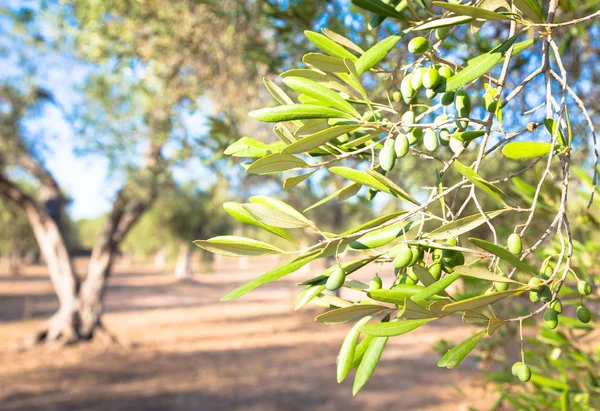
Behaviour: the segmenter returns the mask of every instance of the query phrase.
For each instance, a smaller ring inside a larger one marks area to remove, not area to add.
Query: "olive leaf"
[[[383,322],[364,325],[361,329],[363,333],[377,337],[385,337],[398,336],[409,332],[433,320],[435,318],[428,318],[426,319],[417,319],[394,322]]]
[[[270,107],[254,110],[249,112],[250,116],[262,122],[276,122],[296,120],[320,118],[342,118],[353,119],[353,116],[336,109],[317,105],[307,104],[292,104],[289,105]]]
[[[322,254],[322,250],[316,250],[300,256],[292,260],[274,268],[251,281],[246,283],[225,295],[221,299],[221,301],[227,301],[235,299],[253,290],[258,287],[281,278],[294,272],[311,261],[321,256]]]
[[[306,136],[282,149],[281,154],[297,154],[304,153],[321,146],[326,143],[344,134],[352,131],[358,128],[359,124],[355,124],[351,125],[342,125],[336,126],[323,130],[317,132],[311,135]]]
[[[315,297],[325,290],[325,284],[319,284],[317,285],[310,285],[300,292],[294,310],[296,311],[300,309],[309,302]]]
[[[468,266],[459,266],[453,267],[455,273],[459,273],[463,276],[494,282],[508,283],[523,284],[504,276],[493,273],[488,270],[484,268]]]
[[[294,187],[307,179],[313,174],[317,171],[315,169],[314,171],[304,174],[298,176],[290,177],[289,177],[284,180],[283,187],[286,191],[287,190],[291,188]]]
[[[513,296],[524,291],[524,289],[516,289],[512,290],[504,291],[481,296],[474,297],[456,302],[445,305],[441,310],[443,313],[451,313],[460,311],[473,310],[496,302],[511,296]]]
[[[487,241],[481,239],[473,238],[469,238],[469,241],[481,248],[495,255],[501,259],[518,268],[526,272],[535,276],[539,274],[536,268],[532,266],[525,261],[520,260],[517,256],[514,255],[504,248]]]
[[[357,72],[359,75],[369,70],[379,63],[389,52],[402,38],[404,36],[396,35],[392,35],[379,42],[369,49],[354,62]],[[392,10],[396,11],[389,6]]]
[[[339,201],[343,201],[355,195],[359,191],[362,186],[357,183],[352,183],[345,186],[335,192],[320,200],[316,203],[306,208],[303,212],[306,212],[322,205],[334,199],[338,199]]]
[[[370,340],[358,366],[353,386],[353,396],[367,383],[374,371],[379,361],[388,339],[387,337],[377,337]]]
[[[550,133],[553,139],[558,132],[558,140],[561,145],[566,146],[567,142],[564,135],[562,130],[557,126],[557,122],[553,119],[549,118],[544,119],[544,124],[546,128]]]
[[[472,169],[464,165],[457,160],[454,163],[454,168],[463,176],[477,187],[501,203],[501,204],[506,205],[505,198],[509,198],[503,191],[484,179]]]
[[[269,153],[279,152],[285,145],[280,142],[269,144],[263,143],[246,136],[244,136],[228,146],[225,150],[223,154],[235,157],[260,158]]]
[[[303,56],[302,61],[307,65],[315,68],[327,73],[345,73],[347,69],[343,62],[343,59],[338,57],[329,56],[317,53],[308,53]]]
[[[261,222],[255,218],[247,211],[243,207],[243,205],[237,202],[227,202],[222,205],[226,212],[238,221],[244,224],[252,225],[274,234],[291,242],[295,242],[289,235],[286,231],[280,228],[276,227],[272,227],[265,224]]]
[[[445,367],[449,369],[456,368],[464,359],[478,344],[485,335],[485,330],[470,337],[464,341],[457,345],[451,349],[442,357],[438,363],[438,367]]]
[[[453,26],[467,23],[472,22],[473,18],[469,16],[455,16],[451,17],[433,20],[418,26],[412,30],[429,30],[438,28],[443,27]]]
[[[365,316],[354,325],[345,338],[339,351],[337,366],[337,380],[339,384],[345,379],[352,366],[355,354],[357,344],[360,334],[360,329],[373,317],[369,316]]]
[[[285,85],[298,92],[306,95],[354,116],[355,117],[360,117],[360,115],[356,109],[338,94],[321,84],[309,79],[301,77],[290,76],[282,79]]]
[[[420,207],[420,203],[404,190],[396,184],[393,181],[372,169],[367,169],[366,172],[367,174],[380,183],[386,188],[385,192],[403,200],[410,202]]]
[[[414,294],[411,298],[411,300],[416,301],[420,301],[429,299],[434,296],[441,293],[461,276],[459,273],[453,273],[444,277],[427,287],[418,293]]]
[[[416,225],[412,222],[399,222],[380,229],[374,230],[349,243],[351,248],[360,250],[365,249],[374,249],[388,244],[397,238],[402,236]]]
[[[319,315],[315,319],[316,322],[326,325],[344,323],[352,320],[383,311],[387,311],[391,309],[385,306],[375,305],[360,304],[331,310]]]
[[[545,18],[542,9],[537,0],[513,0],[514,5],[528,18],[532,20],[535,23],[545,23]]]
[[[344,48],[334,41],[327,37],[319,33],[313,32],[314,31],[305,30],[304,33],[308,40],[319,49],[329,55],[341,58],[348,58],[353,61],[357,61],[357,57]]]
[[[326,28],[322,29],[323,34],[332,40],[350,50],[354,51],[359,54],[363,54],[364,50],[359,46],[350,40],[343,36]]]
[[[308,164],[299,158],[289,154],[274,153],[261,158],[252,163],[246,170],[247,173],[254,174],[271,174],[283,171],[300,168],[305,168],[309,167]]]
[[[507,144],[503,147],[502,152],[507,158],[514,159],[523,159],[539,157],[544,156],[550,153],[552,149],[552,143],[532,142],[512,142]]]
[[[228,256],[256,256],[268,254],[279,254],[283,253],[283,250],[269,244],[249,238],[236,236],[227,235],[214,237],[207,240],[197,240],[192,242],[199,247],[213,253]]]
[[[399,12],[393,7],[387,4],[380,0],[351,0],[352,3],[365,10],[370,11],[381,16],[396,18],[400,20],[406,21],[407,19],[403,14]]]
[[[486,20],[513,20],[512,16],[491,11],[483,8],[477,7],[458,4],[446,3],[447,2],[434,1],[433,4],[437,6],[441,7],[447,10],[463,16],[468,16],[479,19]]]
[[[272,81],[266,78],[263,78],[263,82],[265,86],[269,92],[279,103],[283,105],[287,105],[294,104],[293,100],[276,84]]]
[[[251,214],[254,218],[263,223],[274,227],[287,228],[291,228],[312,227],[314,224],[300,213],[292,207],[281,201],[265,196],[257,196],[249,198],[250,202],[242,205],[245,210]]]
[[[398,315],[398,317],[408,320],[414,320],[430,318],[431,319],[437,316],[430,312],[427,308],[423,307],[417,303],[406,297],[402,311]]]
[[[381,216],[355,227],[341,234],[341,236],[347,236],[351,234],[375,227],[376,227],[390,220],[405,214],[408,212],[404,211],[399,211],[393,213]]]
[[[476,214],[461,218],[439,227],[429,233],[427,236],[430,240],[444,240],[461,235],[478,227],[486,222],[486,218],[480,214]],[[490,220],[507,211],[507,209],[502,209],[484,213],[488,220]]]

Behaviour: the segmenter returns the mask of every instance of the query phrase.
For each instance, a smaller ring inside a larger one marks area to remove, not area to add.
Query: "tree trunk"
[[[59,309],[53,316],[34,337],[32,343],[44,340],[51,341],[61,341],[70,344],[78,339],[77,327],[78,323],[78,293],[79,283],[74,271],[66,245],[56,223],[33,199],[23,192],[13,183],[0,173],[0,194],[13,202],[24,210],[30,224],[43,257],[46,262],[51,280],[59,301]]]
[[[179,253],[175,267],[175,271],[174,273],[176,278],[181,281],[190,278],[192,274],[191,269],[191,258],[193,254],[193,249],[190,243],[184,243],[180,245]]]

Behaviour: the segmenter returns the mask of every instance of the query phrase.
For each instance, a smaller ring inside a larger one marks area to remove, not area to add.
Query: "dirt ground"
[[[145,267],[120,265],[110,282],[104,320],[108,329],[128,345],[89,343],[65,348],[45,347],[20,352],[14,348],[56,309],[57,303],[43,267],[29,267],[21,278],[0,274],[0,410],[261,410],[467,410],[469,405],[483,409],[495,399],[493,393],[485,393],[478,383],[475,362],[467,360],[455,371],[436,367],[439,356],[430,347],[439,337],[459,341],[472,332],[457,321],[425,326],[407,335],[390,339],[377,370],[371,380],[355,398],[351,396],[352,377],[338,385],[335,379],[335,358],[349,325],[322,326],[312,320],[323,309],[313,306],[294,313],[295,283],[311,276],[320,268],[315,266],[258,289],[233,302],[219,302],[222,295],[275,264],[272,260],[263,260],[244,268],[233,262],[222,263],[213,270],[196,275],[193,281],[178,284],[171,275]],[[356,279],[368,280],[370,273],[362,272]]]

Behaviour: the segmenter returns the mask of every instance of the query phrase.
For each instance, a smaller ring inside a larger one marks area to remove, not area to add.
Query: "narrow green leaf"
[[[416,275],[420,282],[426,286],[427,287],[435,283],[437,281],[436,280],[428,270],[428,269],[418,264],[415,264],[412,268],[413,273]]]
[[[322,29],[323,34],[332,40],[346,48],[350,50],[354,51],[359,54],[363,54],[364,50],[353,42],[345,37],[337,33],[325,28]]]
[[[412,30],[418,31],[423,30],[430,30],[442,27],[446,27],[458,25],[467,23],[471,22],[474,18],[467,16],[455,16],[451,17],[433,20],[418,26]]]
[[[522,284],[507,277],[503,276],[493,273],[488,270],[484,268],[468,266],[459,266],[453,267],[455,273],[459,273],[463,276],[489,281],[496,282]]]
[[[400,187],[390,179],[384,176],[376,171],[372,169],[367,169],[365,172],[387,188],[389,193],[394,196],[401,199],[412,203],[420,207],[420,203],[415,199],[407,192]]]
[[[524,15],[535,23],[545,23],[545,18],[542,9],[539,4],[537,0],[514,0],[513,3]]]
[[[536,268],[532,266],[525,261],[520,260],[517,256],[514,255],[504,248],[487,241],[475,238],[469,238],[469,241],[481,248],[495,255],[501,259],[518,268],[522,270],[535,276],[539,274]]]
[[[284,146],[281,142],[266,144],[258,141],[246,136],[244,136],[230,145],[225,149],[224,154],[234,157],[238,157],[259,158],[264,156],[267,154],[280,151]]]
[[[266,78],[263,78],[263,82],[265,86],[269,92],[279,103],[283,105],[287,105],[294,104],[293,100],[276,84],[272,81]]]
[[[360,113],[349,103],[338,94],[321,84],[306,78],[290,76],[283,79],[283,81],[286,85],[294,90],[320,101],[328,105],[338,109],[358,118],[360,117]]]
[[[378,338],[373,338],[368,345],[356,372],[353,388],[353,395],[355,395],[368,381],[372,375],[379,361],[388,339],[387,337],[382,337]]]
[[[387,215],[381,216],[362,224],[339,235],[347,236],[356,232],[376,227],[390,220],[400,216],[406,214],[406,211],[401,211],[393,213]]]
[[[351,0],[352,3],[365,10],[370,11],[381,16],[390,17],[396,18],[405,22],[407,19],[403,14],[399,12],[393,7],[387,4],[380,0]]]
[[[305,30],[304,33],[308,40],[319,49],[329,55],[341,58],[348,58],[353,61],[357,61],[357,57],[355,56],[343,47],[334,41],[323,35],[322,34],[307,30]]]
[[[392,224],[386,227],[372,231],[363,235],[349,244],[351,248],[360,250],[365,249],[374,249],[388,244],[397,238],[402,236],[416,225],[412,222],[397,222],[399,223]]]
[[[462,321],[466,324],[473,324],[483,326],[488,326],[490,318],[484,314],[478,311],[468,310],[463,312]]]
[[[433,4],[455,13],[462,16],[468,16],[479,19],[486,20],[512,20],[511,16],[495,12],[478,7],[455,4],[437,1],[434,1]]]
[[[232,236],[218,236],[207,240],[198,240],[194,241],[194,244],[201,248],[213,253],[228,256],[255,256],[269,254],[280,254],[284,251],[267,243],[244,237]]]
[[[478,344],[485,335],[485,331],[481,331],[462,342],[451,349],[442,357],[438,363],[438,367],[445,367],[449,369],[456,368],[463,360]]]
[[[491,319],[490,317],[486,330],[487,334],[491,336],[496,330],[506,323],[504,320],[493,317]]]
[[[474,229],[485,223],[484,217],[480,214],[475,214],[470,216],[464,217],[449,223],[430,232],[427,236],[430,240],[444,240],[461,235]],[[487,219],[490,220],[507,211],[507,208],[486,213]]]
[[[429,299],[434,296],[441,293],[443,291],[459,278],[460,278],[460,273],[453,273],[442,278],[436,282],[432,284],[420,292],[412,296],[410,300],[416,301],[420,301]]]
[[[309,286],[300,292],[299,296],[294,309],[296,311],[300,309],[309,302],[315,297],[325,290],[325,284],[321,284],[319,285],[315,285]]]
[[[474,297],[445,305],[441,310],[445,313],[451,313],[460,311],[473,310],[496,302],[508,297],[521,293],[524,289],[515,289],[502,292],[498,292],[486,295]]]
[[[282,123],[277,123],[273,128],[273,130],[278,138],[286,145],[290,144],[296,141],[298,141],[297,140],[292,132]]]
[[[289,105],[263,108],[249,112],[250,116],[262,122],[276,122],[296,120],[320,118],[340,118],[353,119],[352,116],[336,109],[317,105],[303,104],[294,104]]]
[[[284,180],[283,187],[286,191],[287,190],[299,184],[309,178],[310,176],[316,172],[316,170],[313,171],[299,176],[289,177]]]
[[[503,191],[484,179],[472,169],[464,165],[457,160],[454,163],[454,168],[463,176],[477,187],[501,203],[501,204],[506,205],[505,199],[507,196]]]
[[[401,39],[403,36],[396,35],[392,35],[379,42],[369,49],[359,58],[354,62],[358,75],[362,74],[377,65]],[[392,7],[388,6],[393,10],[395,11]]]
[[[345,186],[314,204],[306,208],[304,212],[311,210],[320,206],[334,199],[338,199],[339,201],[343,201],[351,197],[357,193],[360,189],[361,185],[357,183],[352,183]]]
[[[311,226],[315,225],[311,221],[306,218],[303,214],[299,212],[294,208],[283,201],[279,200],[264,195],[262,196],[254,196],[249,198],[249,202],[263,205],[286,214],[307,225]]]
[[[327,73],[343,73],[347,72],[347,69],[343,62],[342,58],[329,56],[317,53],[308,53],[303,56],[302,62],[307,65],[315,68]]]
[[[359,304],[328,311],[322,314],[318,315],[315,319],[316,322],[326,325],[344,323],[359,318],[377,313],[383,311],[390,310],[388,307],[376,305]]]
[[[302,138],[296,142],[282,149],[282,154],[298,154],[307,152],[315,148],[317,148],[334,139],[342,135],[352,131],[358,128],[359,124],[355,124],[351,125],[344,125],[334,126],[311,135]]]
[[[457,132],[453,133],[450,137],[460,141],[467,142],[471,141],[475,139],[484,135],[485,135],[486,131],[482,130],[475,130],[473,131],[469,131]]]
[[[339,384],[345,379],[352,366],[355,354],[357,342],[361,333],[360,329],[373,317],[369,316],[365,316],[354,325],[347,335],[343,342],[338,356],[337,365],[337,380]]]
[[[407,320],[395,322],[387,322],[368,324],[362,327],[361,331],[366,334],[376,337],[385,337],[398,336],[409,332],[433,320],[433,318],[429,318],[427,319],[423,319]]]
[[[322,250],[314,250],[316,251],[300,256],[273,269],[265,273],[251,281],[242,285],[221,298],[221,301],[228,301],[239,297],[260,286],[279,279],[294,272],[316,258],[322,255]]]
[[[431,319],[437,317],[430,312],[427,308],[423,307],[410,299],[406,297],[402,311],[399,313],[398,317],[407,320]]]
[[[378,301],[390,303],[402,306],[406,297],[411,297],[421,292],[427,288],[419,285],[403,284],[396,284],[393,289],[370,290],[367,294],[371,299]],[[430,298],[439,300],[443,297],[433,296]]]
[[[308,164],[299,158],[289,154],[286,154],[274,153],[261,158],[252,163],[246,170],[247,173],[252,174],[257,174],[261,175],[266,174],[271,174],[283,171],[300,168],[305,168],[309,167]]]
[[[551,135],[553,139],[558,132],[558,141],[561,145],[566,146],[567,142],[563,133],[561,129],[557,126],[557,122],[553,119],[549,118],[544,119],[544,124],[546,128],[549,132]]]
[[[356,348],[354,358],[352,364],[352,368],[358,367],[367,349],[371,342],[375,337],[365,335],[361,341]]]
[[[259,221],[243,208],[243,205],[237,202],[227,202],[223,204],[223,206],[226,212],[238,221],[244,224],[252,225],[274,234],[278,236],[294,243],[295,242],[289,235],[286,231],[280,228],[275,227],[271,227]]]
[[[516,35],[515,35],[490,51],[474,58],[468,61],[466,67],[448,80],[445,85],[438,87],[439,91],[453,91],[481,77],[493,68],[497,64],[498,64],[516,40]],[[533,44],[533,40],[528,40],[514,45],[513,52],[513,56]]]

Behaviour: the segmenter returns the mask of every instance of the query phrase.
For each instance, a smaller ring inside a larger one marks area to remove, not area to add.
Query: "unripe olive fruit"
[[[530,279],[528,283],[529,286],[536,287],[531,289],[534,291],[540,291],[541,287],[540,287],[543,282],[540,278],[536,277],[534,277]]]
[[[417,276],[412,269],[413,268],[408,268],[406,274],[408,277],[414,280],[416,281],[414,282],[418,282],[418,278]]]
[[[525,364],[522,364],[519,368],[518,373],[518,377],[522,382],[526,382],[530,380],[531,378],[531,372],[530,367]]]
[[[452,267],[461,266],[459,265],[464,265],[465,261],[465,259],[463,253],[459,252],[457,252],[453,259],[451,263]]]
[[[410,247],[406,244],[401,244],[399,248],[396,256],[393,261],[393,266],[399,268],[403,268],[408,267],[413,257],[412,251]]]
[[[507,247],[509,251],[510,252],[515,255],[520,255],[522,251],[522,243],[521,238],[517,233],[513,233],[508,237],[507,242]]]
[[[414,285],[418,282],[406,274],[402,274],[399,280],[399,283],[402,284],[407,284]]]
[[[384,147],[380,150],[379,157],[379,161],[381,166],[383,170],[388,171],[392,170],[395,164],[396,156],[394,148],[394,140],[390,139],[387,139],[384,144]]]
[[[332,291],[337,290],[342,287],[345,281],[345,275],[346,275],[344,271],[341,267],[337,267],[332,273],[329,277],[326,282],[326,289]]]
[[[539,301],[540,299],[538,292],[534,291],[530,291],[529,296],[530,301],[533,303],[535,303]]]
[[[455,92],[450,91],[448,92],[444,92],[442,95],[441,100],[441,104],[445,106],[447,106],[453,104],[455,97]]]
[[[465,109],[469,112],[471,111],[471,103],[470,98],[468,94],[465,90],[459,90],[455,92],[455,99],[454,101],[456,109],[460,111],[460,110]]]
[[[405,103],[409,104],[415,94],[415,91],[411,84],[412,80],[412,75],[408,73],[403,79],[401,83],[400,89],[402,98],[403,99]]]
[[[426,73],[427,69],[423,68],[418,68],[414,70],[413,69],[411,80],[411,85],[414,90],[417,91],[423,86],[423,82],[422,82],[424,74]]]
[[[577,317],[581,323],[589,323],[591,319],[591,314],[590,312],[585,306],[581,305],[582,306],[578,306],[576,313]]]
[[[437,150],[438,146],[438,138],[434,130],[431,129],[427,129],[424,134],[423,140],[423,144],[426,150],[433,152]]]
[[[548,302],[552,300],[552,293],[549,287],[545,285],[537,292],[541,301],[546,302]]]
[[[425,88],[429,89],[433,89],[439,84],[440,78],[438,71],[433,68],[428,68],[423,75],[422,79],[422,83]]]
[[[400,102],[402,98],[402,95],[400,90],[398,89],[394,89],[392,92],[392,100],[395,102]]]
[[[448,121],[448,116],[445,114],[441,114],[437,116],[436,116],[434,120],[435,125],[436,124],[440,124],[445,122]]]
[[[463,142],[454,138],[450,138],[449,140],[449,144],[450,148],[454,154],[460,154],[465,148],[465,146]]]
[[[437,263],[433,263],[429,268],[429,271],[435,280],[439,280],[441,276],[442,268],[440,263],[439,262],[435,262]]]
[[[549,308],[560,314],[563,310],[563,306],[561,301],[557,297],[549,306]]]
[[[397,158],[401,158],[403,157],[408,153],[409,149],[409,142],[407,137],[403,134],[399,134],[396,138],[395,140],[394,147],[395,154]]]
[[[591,285],[586,281],[582,280],[579,280],[577,286],[578,293],[584,296],[590,295],[592,291]]]
[[[493,283],[496,290],[500,292],[505,291],[509,288],[509,284],[506,282],[495,282]],[[500,276],[505,277],[507,276],[504,274],[499,274]]]
[[[448,35],[449,29],[448,27],[440,27],[435,30],[436,39],[441,40],[443,39]]]
[[[408,45],[408,51],[413,54],[422,54],[426,52],[429,48],[430,45],[429,42],[426,38],[422,37],[416,37],[411,40]]]
[[[441,66],[438,70],[439,75],[443,78],[448,79],[454,75],[454,74],[453,70],[449,67],[445,66]]]
[[[555,310],[549,309],[544,312],[543,319],[544,325],[549,329],[555,329],[558,325],[558,315]]]
[[[497,103],[492,95],[491,95],[487,93],[483,95],[483,101],[485,110],[491,113],[495,112],[497,107]]]
[[[435,90],[431,89],[427,89],[425,94],[428,99],[432,99],[436,97],[437,96],[437,92]]]
[[[409,266],[412,266],[416,264],[421,258],[421,252],[420,247],[416,246],[412,246],[411,249],[412,256]]]
[[[417,143],[421,140],[423,133],[422,128],[418,127],[414,127],[407,136],[410,145],[413,145]]]
[[[522,362],[515,362],[512,367],[511,370],[512,375],[517,376],[520,368],[523,364]]]
[[[378,290],[382,288],[382,281],[380,277],[379,276],[375,276],[370,282],[369,285],[369,289],[372,290]]]
[[[447,146],[449,145],[450,135],[449,131],[446,129],[441,129],[439,132],[439,141],[443,146]]]
[[[404,112],[401,118],[401,123],[404,124],[415,124],[415,116],[414,111],[411,110]],[[412,127],[409,127],[403,126],[403,131],[408,132],[412,130]]]
[[[458,245],[458,241],[457,237],[452,237],[446,240],[446,244],[450,246],[456,246]]]

